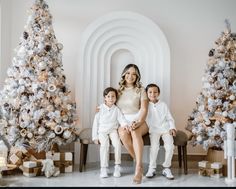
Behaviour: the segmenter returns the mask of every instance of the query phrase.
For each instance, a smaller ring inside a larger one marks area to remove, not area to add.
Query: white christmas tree
[[[69,98],[70,92],[67,85],[65,84],[66,78],[63,73],[62,56],[61,52],[63,45],[56,40],[52,24],[52,16],[49,11],[49,7],[44,0],[36,0],[30,10],[30,14],[22,36],[19,45],[16,49],[16,56],[13,58],[11,67],[7,70],[7,77],[5,81],[4,86],[0,94],[0,105],[1,109],[0,126],[0,133],[8,142],[11,146],[28,145],[38,151],[48,151],[53,144],[63,145],[70,143],[75,140],[76,136],[75,134],[76,104]]]
[[[192,138],[191,143],[194,145],[201,144],[206,151],[209,148],[214,148],[223,149],[223,143],[226,138],[226,130],[225,126],[228,122],[235,126],[236,122],[236,33],[231,33],[230,23],[226,20],[226,29],[221,35],[215,42],[215,47],[209,51],[209,59],[207,63],[207,67],[204,74],[203,79],[202,77],[203,86],[202,90],[196,101],[196,108],[192,112],[188,119],[188,123],[186,129],[192,133]]]

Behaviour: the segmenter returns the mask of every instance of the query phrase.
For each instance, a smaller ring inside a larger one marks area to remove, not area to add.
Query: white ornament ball
[[[39,135],[43,135],[46,131],[47,130],[43,127],[39,127],[38,129],[38,133]]]
[[[63,138],[68,139],[69,139],[71,135],[71,131],[67,130],[66,129],[63,133]]]
[[[27,136],[30,140],[33,136],[33,135],[30,131],[27,135]]]
[[[56,137],[55,133],[50,133],[48,137],[51,138],[55,138]]]
[[[202,140],[202,136],[198,135],[200,136],[197,136],[196,140],[199,142],[203,141]]]
[[[228,114],[227,111],[225,111],[221,114],[225,117],[227,117]]]
[[[41,70],[45,69],[47,65],[46,64],[45,62],[41,61],[41,63],[40,61],[38,65],[40,70]]]
[[[235,101],[235,97],[232,93],[232,95],[230,95],[229,99],[233,101],[234,99]]]

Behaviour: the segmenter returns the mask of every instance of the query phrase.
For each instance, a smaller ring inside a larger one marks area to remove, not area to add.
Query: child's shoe
[[[107,172],[107,168],[106,167],[102,167],[100,171],[100,177],[103,178],[107,178],[108,176]]]
[[[163,172],[162,170],[162,175],[166,177],[168,179],[173,180],[174,178],[174,177],[171,172],[170,168],[164,168]]]
[[[156,174],[156,169],[154,168],[149,168],[147,174],[146,172],[146,177],[149,178],[151,178],[155,176]]]
[[[115,165],[114,170],[113,176],[116,177],[120,177],[121,175],[120,170],[120,168],[121,170],[120,165]]]

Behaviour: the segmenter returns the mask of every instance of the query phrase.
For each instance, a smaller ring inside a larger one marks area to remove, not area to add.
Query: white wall
[[[150,18],[162,29],[169,43],[171,52],[171,69],[170,108],[174,118],[175,118],[177,129],[184,130],[187,119],[195,105],[196,98],[201,89],[201,78],[205,70],[209,50],[213,47],[214,42],[225,28],[224,19],[226,18],[230,19],[232,31],[236,31],[236,15],[235,10],[236,4],[236,0],[153,0],[47,0],[48,4],[54,19],[53,24],[56,36],[60,42],[64,44],[63,57],[63,62],[68,84],[71,86],[73,97],[75,96],[75,75],[81,73],[75,73],[76,64],[79,56],[78,52],[80,39],[81,34],[89,24],[97,18],[112,11],[123,10],[134,11]],[[26,0],[22,1],[16,0],[1,0],[4,2],[11,2],[11,6],[4,7],[12,13],[4,17],[5,28],[6,26],[10,34],[5,41],[1,43],[2,47],[6,49],[1,58],[1,74],[5,73],[13,55],[13,50],[17,45],[28,15],[27,11],[33,2],[32,0]],[[193,147],[189,146],[188,153],[195,154],[202,154],[206,152],[200,147]],[[6,47],[10,43],[10,48]]]
[[[3,82],[7,74],[6,73],[6,68],[7,70],[9,63],[10,65],[11,57],[10,53],[11,49],[11,37],[10,33],[11,29],[11,1],[0,0],[0,16],[1,20],[0,21],[1,25],[0,30],[0,45],[1,43],[0,52],[0,89],[2,88]]]

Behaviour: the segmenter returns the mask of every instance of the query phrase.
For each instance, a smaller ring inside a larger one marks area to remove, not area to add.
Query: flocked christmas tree
[[[209,51],[209,57],[204,75],[202,79],[203,84],[203,88],[196,101],[196,107],[192,112],[188,119],[188,123],[186,129],[192,133],[192,138],[191,143],[194,145],[201,144],[206,151],[209,148],[214,148],[223,149],[224,143],[225,138],[226,140],[226,130],[225,125],[229,123],[236,127],[236,33],[231,33],[230,23],[226,20],[226,29],[221,35],[215,42],[215,47]]]
[[[30,14],[18,47],[16,49],[16,56],[13,58],[11,67],[7,70],[7,77],[5,81],[4,86],[0,94],[0,105],[2,114],[0,121],[0,134],[7,140],[10,145],[15,146],[26,144],[38,151],[49,150],[53,144],[64,145],[72,142],[76,138],[75,131],[75,124],[76,104],[69,98],[70,93],[69,89],[65,82],[66,78],[63,73],[62,56],[61,52],[63,45],[56,40],[52,24],[52,17],[49,11],[49,7],[44,0],[36,0],[30,10]]]

